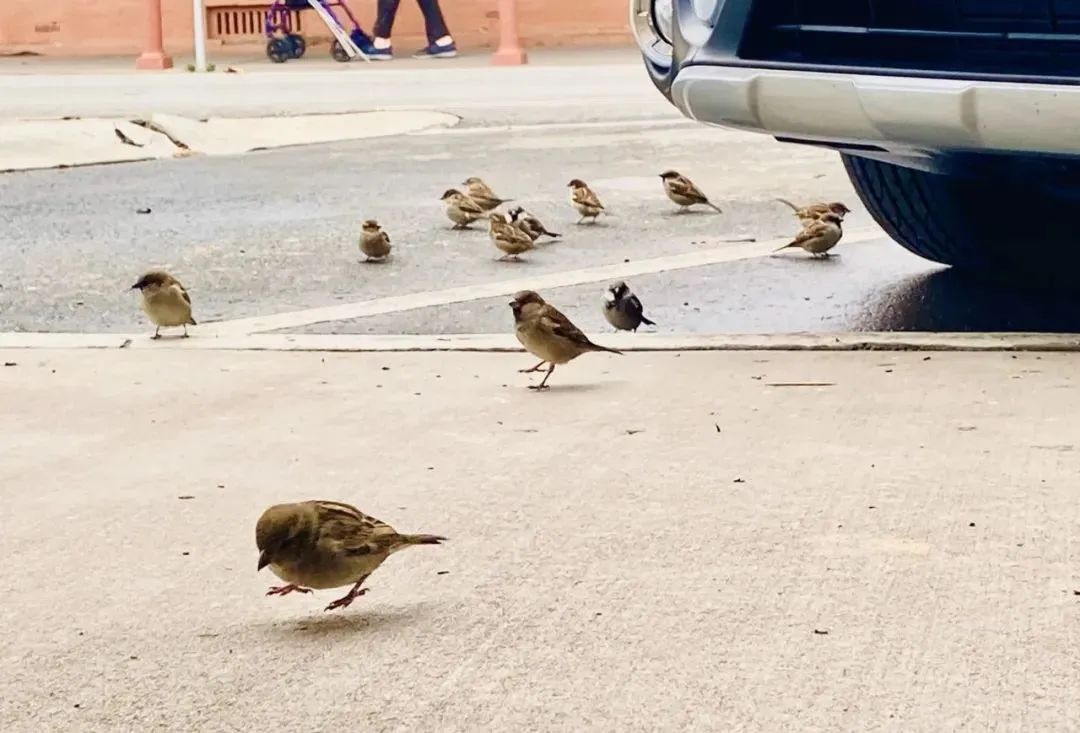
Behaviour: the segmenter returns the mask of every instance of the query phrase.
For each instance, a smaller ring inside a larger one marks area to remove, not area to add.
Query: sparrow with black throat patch
[[[455,224],[452,228],[457,230],[466,229],[476,220],[487,217],[485,211],[474,201],[468,196],[455,189],[447,189],[440,198],[445,204],[447,217]]]
[[[654,326],[657,325],[643,315],[643,306],[640,300],[629,288],[625,282],[619,281],[609,286],[604,295],[603,302],[603,313],[606,320],[618,330],[635,331],[643,324]]]
[[[445,537],[427,534],[400,534],[386,523],[365,514],[349,504],[324,500],[272,505],[259,518],[256,528],[256,543],[259,551],[258,570],[267,567],[288,585],[271,587],[266,595],[286,595],[292,592],[311,593],[313,589],[327,589],[353,585],[346,595],[330,603],[325,611],[346,607],[368,591],[361,585],[392,553],[416,545],[436,545],[446,541]]]
[[[521,374],[539,371],[545,363],[549,365],[546,373],[539,385],[530,385],[529,389],[540,391],[548,388],[547,382],[557,365],[565,364],[585,353],[601,351],[617,354],[623,353],[617,350],[595,344],[563,314],[548,303],[536,291],[520,291],[509,303],[515,319],[515,335],[528,352],[542,360],[532,368],[520,370]]]
[[[497,196],[489,186],[479,177],[472,176],[464,180],[462,185],[466,186],[466,194],[478,204],[484,211],[490,211],[505,203],[512,201],[512,199],[503,199]]]
[[[131,288],[139,290],[142,296],[142,308],[156,328],[153,339],[161,339],[160,328],[184,327],[183,339],[188,337],[187,325],[198,325],[192,315],[192,304],[190,296],[182,284],[175,278],[163,270],[152,270],[145,273]]]
[[[699,204],[709,206],[718,213],[723,213],[720,207],[710,202],[703,192],[690,180],[676,171],[668,170],[660,174],[665,192],[669,199],[680,207],[679,212],[686,212],[691,206]]]
[[[607,213],[596,194],[581,179],[573,179],[567,184],[570,191],[570,203],[581,216],[577,223],[579,225],[587,219],[594,223],[601,213]]]
[[[521,230],[507,222],[506,217],[499,213],[490,213],[489,218],[489,236],[497,248],[504,253],[500,260],[512,259],[516,261],[520,255],[536,247],[534,240]]]
[[[380,226],[376,220],[371,219],[363,221],[359,244],[360,251],[366,256],[365,262],[378,261],[383,260],[390,255],[391,245],[389,236]]]
[[[830,212],[825,214],[819,219],[808,224],[793,241],[774,251],[777,252],[789,248],[800,248],[817,257],[821,256],[828,257],[830,251],[840,240],[842,236],[842,220],[840,216]]]
[[[537,241],[540,236],[547,236],[557,240],[562,234],[549,231],[538,218],[529,213],[519,206],[509,209],[510,223],[528,235],[533,241]]]

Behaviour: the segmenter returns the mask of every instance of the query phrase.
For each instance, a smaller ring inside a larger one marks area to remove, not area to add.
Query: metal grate
[[[262,6],[230,6],[207,8],[207,34],[209,39],[218,39],[226,42],[232,40],[246,40],[264,37],[266,18],[269,5]],[[288,14],[289,26],[296,34],[303,31],[301,10],[282,10],[282,15]]]
[[[1072,78],[1080,77],[1080,0],[756,0],[739,55],[744,59],[821,66],[935,71],[962,74]]]

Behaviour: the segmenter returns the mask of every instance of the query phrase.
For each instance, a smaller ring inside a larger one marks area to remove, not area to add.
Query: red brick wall
[[[0,0],[0,51],[30,50],[56,56],[134,54],[141,50],[146,0]],[[629,43],[627,0],[518,0],[519,31],[526,46],[591,45]],[[498,23],[497,0],[442,0],[443,11],[453,34],[463,48],[496,45]],[[166,51],[178,54],[191,53],[191,0],[162,0]],[[423,43],[423,20],[414,0],[402,0],[394,34],[395,45],[409,48]],[[357,17],[369,32],[373,23],[376,0],[348,0]],[[265,5],[270,0],[204,0],[207,6]],[[311,11],[307,11],[306,25],[312,38],[326,37],[325,29]]]

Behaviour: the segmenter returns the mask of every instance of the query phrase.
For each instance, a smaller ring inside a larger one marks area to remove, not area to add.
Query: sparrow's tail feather
[[[188,325],[198,325],[196,321],[193,317],[189,317]]]
[[[619,350],[589,342],[594,351],[601,351],[621,355],[624,353]]]
[[[447,538],[440,536],[428,534],[407,534],[399,536],[402,545],[438,545],[447,540]]]
[[[799,207],[787,200],[783,198],[776,198],[777,201],[785,204],[790,207],[794,211],[798,211]]]
[[[796,246],[795,242],[791,242],[775,250],[772,251],[774,252],[778,252],[784,249],[785,249]]]
[[[723,213],[722,209],[718,206],[712,203],[713,202],[705,201],[706,205],[707,205],[713,209],[718,213]]]
[[[641,317],[641,322],[647,325],[653,326],[658,325],[643,315]]]
[[[555,238],[560,238],[562,235],[559,233],[552,232],[544,229],[541,233],[550,237]]]

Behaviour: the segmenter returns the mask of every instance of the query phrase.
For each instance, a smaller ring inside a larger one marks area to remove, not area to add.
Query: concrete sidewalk
[[[0,712],[9,730],[171,730],[340,729],[469,731],[842,730],[1075,730],[1080,680],[1075,620],[1080,606],[1077,545],[1078,355],[734,352],[591,355],[555,372],[550,393],[530,393],[525,354],[359,354],[138,350],[4,350],[0,378],[4,500],[4,629]],[[442,532],[452,541],[396,556],[371,578],[371,593],[342,614],[321,612],[334,594],[266,599],[270,576],[256,573],[252,524],[267,503],[305,498],[348,500],[405,531]]]

